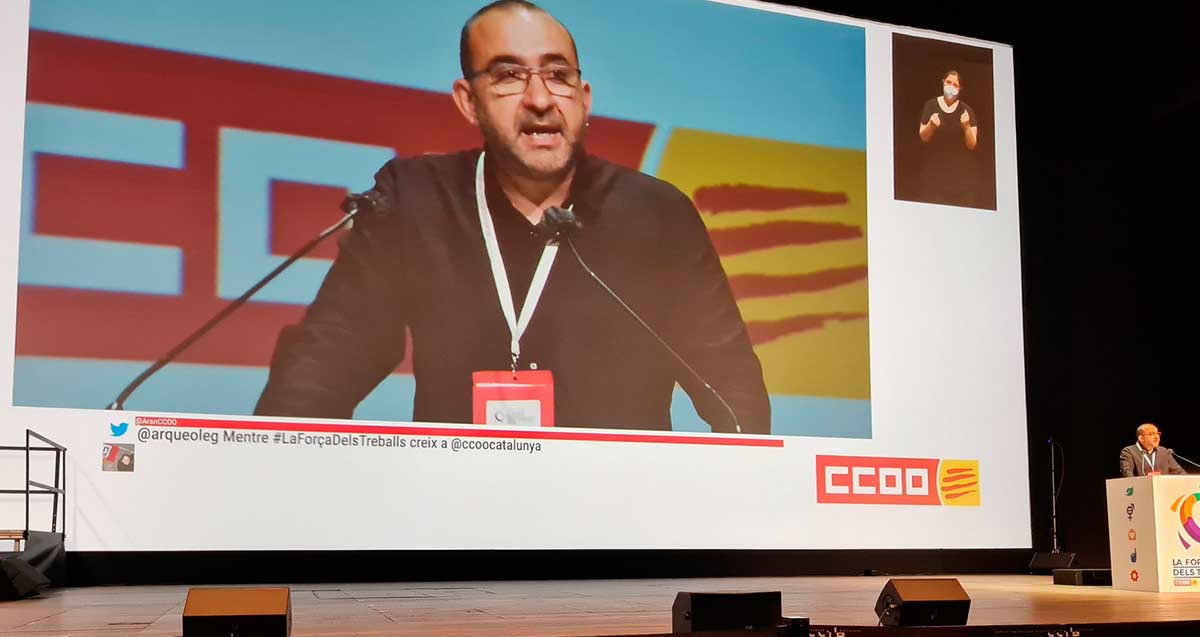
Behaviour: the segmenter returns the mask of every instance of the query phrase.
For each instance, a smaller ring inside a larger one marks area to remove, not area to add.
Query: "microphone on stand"
[[[339,206],[342,211],[350,216],[356,214],[362,209],[374,214],[385,213],[391,209],[391,204],[387,196],[380,192],[372,189],[361,193],[353,193],[347,196]]]
[[[1166,448],[1166,451],[1172,454],[1173,457],[1183,460],[1189,464],[1195,467],[1200,468],[1200,464],[1176,453],[1172,448]]]
[[[729,404],[711,384],[703,377],[614,291],[586,264],[571,240],[572,236],[584,228],[572,210],[555,207],[550,207],[544,212],[541,220],[536,226],[539,234],[551,243],[566,243],[575,258],[586,273],[631,316],[663,346],[669,354],[709,390],[730,415],[735,432],[741,433],[740,423],[737,415]]]
[[[123,410],[125,401],[149,378],[176,358],[184,351],[222,322],[261,289],[294,263],[312,250],[327,238],[354,220],[359,213],[365,211],[369,214],[386,214],[392,207],[386,195],[375,190],[348,195],[339,206],[345,214],[339,221],[322,232],[300,248],[279,265],[176,345],[130,382],[106,408],[113,410]]]
[[[582,223],[577,218],[572,210],[558,207],[551,207],[545,210],[541,219],[534,229],[549,243],[561,243],[583,229]]]

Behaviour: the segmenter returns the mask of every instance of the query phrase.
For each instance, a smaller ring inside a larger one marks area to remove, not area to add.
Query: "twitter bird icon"
[[[128,422],[122,422],[118,424],[110,424],[110,428],[113,436],[118,437],[123,436],[127,432],[128,428]]]

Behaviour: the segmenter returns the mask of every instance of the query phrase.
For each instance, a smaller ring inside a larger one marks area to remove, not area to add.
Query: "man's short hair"
[[[1142,435],[1150,428],[1158,429],[1157,425],[1148,422],[1142,424],[1138,426],[1137,431],[1137,435],[1140,436]]]
[[[477,69],[471,68],[471,55],[469,39],[469,29],[482,16],[494,10],[522,8],[542,13],[552,18],[566,31],[571,42],[573,52],[578,65],[578,53],[574,38],[568,29],[550,13],[536,4],[527,0],[495,0],[476,11],[464,24],[460,33],[460,66],[463,78],[469,78]]]

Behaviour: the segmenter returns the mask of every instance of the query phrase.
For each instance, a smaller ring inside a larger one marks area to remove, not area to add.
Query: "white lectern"
[[[1200,475],[1160,475],[1107,480],[1107,511],[1113,587],[1118,589],[1163,592],[1200,592],[1200,498]]]

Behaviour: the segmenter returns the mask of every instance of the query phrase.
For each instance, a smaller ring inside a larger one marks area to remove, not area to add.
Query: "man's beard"
[[[505,140],[491,123],[482,115],[478,123],[483,137],[486,150],[497,159],[498,164],[505,172],[521,178],[540,180],[558,179],[570,174],[579,159],[584,153],[585,128],[581,127],[577,132],[574,141],[567,139],[565,123],[560,132],[565,148],[553,153],[555,157],[551,166],[537,161],[538,157],[523,157],[517,147],[522,134],[518,128],[517,137],[511,141]],[[545,156],[550,154],[533,150],[532,154]],[[557,156],[561,150],[567,151],[560,161]]]

